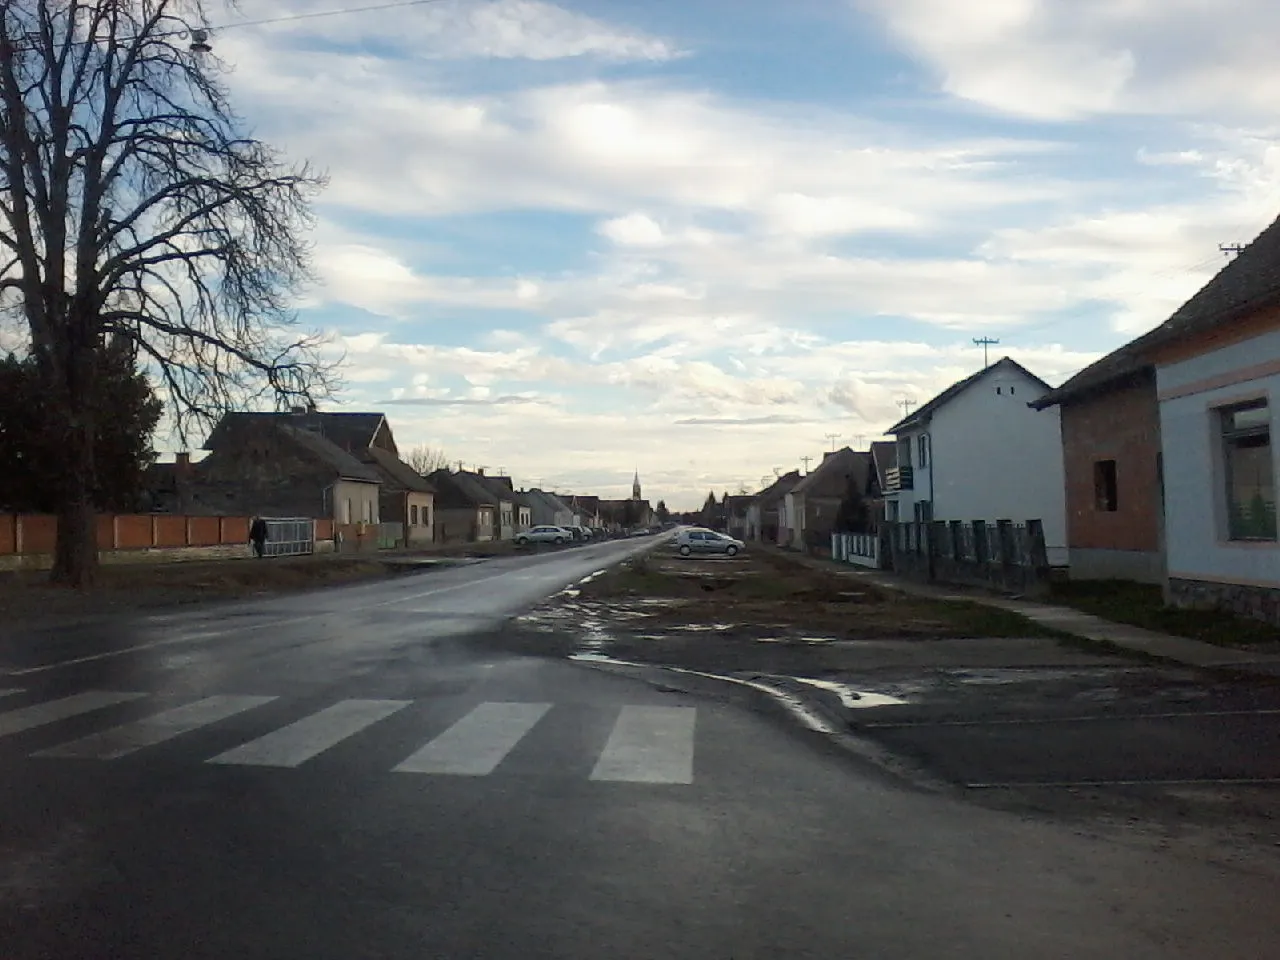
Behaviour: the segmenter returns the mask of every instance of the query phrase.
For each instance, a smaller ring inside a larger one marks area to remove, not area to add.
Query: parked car
[[[571,532],[561,527],[544,525],[534,527],[519,534],[516,539],[518,545],[527,545],[531,543],[546,543],[563,544],[571,541],[573,537]]]
[[[700,528],[692,528],[680,531],[676,538],[676,545],[679,553],[686,557],[695,553],[710,554],[722,554],[729,557],[735,556],[746,548],[744,542],[714,531]]]
[[[578,528],[581,532],[583,540],[591,540],[594,536],[592,528],[586,526],[582,526]]]

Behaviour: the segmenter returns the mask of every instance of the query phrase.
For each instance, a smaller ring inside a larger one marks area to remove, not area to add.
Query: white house
[[[1028,405],[1052,389],[1046,383],[1007,356],[946,389],[886,431],[897,440],[897,465],[885,471],[886,520],[1042,521],[1049,561],[1053,566],[1067,563],[1063,453],[1058,409],[1035,411]]]

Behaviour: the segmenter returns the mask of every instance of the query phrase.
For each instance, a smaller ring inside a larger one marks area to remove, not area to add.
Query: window
[[[912,445],[911,440],[909,437],[900,441],[898,445],[898,467],[908,467],[912,466]]]
[[[349,525],[352,521],[352,500],[349,498],[345,498],[343,506],[343,517],[342,522]]]
[[[1095,509],[1104,512],[1115,512],[1118,508],[1118,496],[1116,463],[1115,459],[1094,462]]]
[[[1267,401],[1261,400],[1221,410],[1226,501],[1229,538],[1233,540],[1277,540],[1277,529],[1272,452],[1270,440],[1270,415]]]
[[[999,385],[996,388],[996,393],[999,395],[1003,394],[1002,393],[1002,389]]]
[[[416,505],[410,505],[410,525],[415,526],[419,525],[419,507]]]
[[[929,449],[929,435],[923,434],[918,439],[918,462],[920,467],[924,468],[928,466]]]

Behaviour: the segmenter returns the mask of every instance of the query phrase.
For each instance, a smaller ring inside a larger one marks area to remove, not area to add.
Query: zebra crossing
[[[455,777],[485,777],[500,771],[502,764],[558,706],[549,702],[501,702],[477,703],[452,724],[432,734],[388,770],[389,775],[425,775]],[[589,776],[590,781],[688,785],[693,783],[698,710],[693,707],[625,705],[618,709]],[[413,699],[344,699],[252,736],[232,748],[194,759],[209,765],[289,769],[299,767],[413,706]],[[219,694],[172,706],[29,752],[31,758],[115,761],[217,726],[233,718],[252,719],[254,710],[281,701],[275,696]],[[16,708],[0,701],[0,739],[55,726],[66,721],[82,721],[126,704],[145,705],[147,693],[92,690]],[[0,696],[10,702],[24,690],[0,690]]]

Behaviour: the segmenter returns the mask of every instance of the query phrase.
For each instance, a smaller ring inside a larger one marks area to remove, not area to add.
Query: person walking
[[[255,517],[250,527],[249,536],[256,557],[261,558],[265,556],[265,544],[268,538],[268,530],[266,522],[262,517]]]

